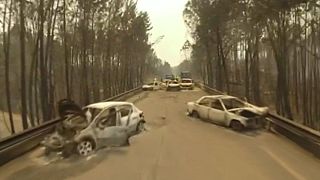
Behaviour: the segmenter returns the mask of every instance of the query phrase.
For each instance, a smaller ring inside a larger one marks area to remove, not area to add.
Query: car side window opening
[[[130,106],[122,106],[119,110],[121,118],[125,117],[129,118],[127,120],[127,125],[129,124],[130,116],[130,115],[132,112],[132,107]],[[121,122],[120,120],[120,125],[122,125]]]
[[[117,118],[117,112],[115,108],[111,108],[106,110],[101,113],[99,118],[97,122],[97,126],[102,129],[108,127],[116,126]]]
[[[246,105],[244,103],[236,99],[222,99],[223,102],[227,110],[237,108],[242,108]]]
[[[218,99],[213,101],[212,100],[211,106],[212,108],[217,109],[223,111],[224,111],[224,109],[220,101]]]
[[[131,108],[127,106],[125,107],[123,107],[119,110],[120,112],[121,117],[124,117],[129,115],[131,110]]]
[[[88,108],[86,109],[85,110],[85,115],[87,119],[88,122],[90,122],[95,119],[95,118],[101,111],[101,109],[92,108]]]
[[[206,98],[202,99],[199,103],[199,105],[201,105],[205,106],[210,107],[211,103],[211,100],[209,98]]]
[[[88,108],[85,112],[85,115],[88,122],[91,122],[93,118],[92,114]]]

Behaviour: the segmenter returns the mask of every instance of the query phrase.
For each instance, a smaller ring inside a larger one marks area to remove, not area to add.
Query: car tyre
[[[95,149],[95,145],[94,141],[88,138],[86,139],[84,139],[80,141],[77,145],[76,149],[79,155],[84,156],[86,156],[92,153]]]
[[[232,120],[230,124],[230,127],[235,131],[242,131],[244,129],[244,125],[243,124],[242,125],[240,121],[236,120]]]
[[[195,118],[199,118],[200,117],[198,112],[196,111],[192,111],[191,116]]]
[[[146,124],[142,121],[141,121],[137,124],[136,131],[138,133],[140,133],[145,130],[145,126],[143,125]]]

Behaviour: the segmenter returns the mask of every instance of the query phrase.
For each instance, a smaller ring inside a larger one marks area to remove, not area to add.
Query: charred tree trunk
[[[64,53],[65,72],[65,79],[66,95],[68,99],[71,99],[70,85],[69,80],[69,64],[68,55],[69,57],[68,50],[67,36],[66,25],[66,0],[64,0],[63,3],[63,35]]]
[[[21,114],[23,129],[27,129],[28,127],[27,109],[26,92],[26,87],[25,76],[26,78],[25,67],[26,63],[25,62],[25,38],[25,20],[24,18],[25,0],[20,0],[20,5],[19,7],[20,11],[19,16],[20,14],[20,64],[21,68],[20,70],[21,80],[20,85],[21,83]]]
[[[11,134],[14,134],[15,132],[15,126],[13,120],[11,102],[10,82],[10,68],[9,64],[10,58],[10,54],[11,34],[11,23],[12,7],[13,3],[12,0],[10,0],[9,11],[9,16],[7,29],[5,26],[7,10],[7,2],[9,1],[6,1],[5,5],[5,9],[3,17],[3,47],[5,58],[4,56],[5,70],[5,87],[6,97],[6,101],[8,112],[9,117]],[[6,36],[6,32],[7,30],[7,34]]]

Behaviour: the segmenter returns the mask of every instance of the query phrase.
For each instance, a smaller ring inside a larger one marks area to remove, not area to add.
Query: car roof
[[[109,101],[107,102],[102,102],[91,104],[87,106],[86,107],[86,108],[90,108],[103,109],[108,108],[112,106],[130,105],[131,105],[133,104],[128,102],[114,101]]]

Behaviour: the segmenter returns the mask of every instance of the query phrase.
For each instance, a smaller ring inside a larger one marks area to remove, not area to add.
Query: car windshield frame
[[[226,110],[229,111],[233,109],[243,108],[247,107],[246,103],[237,98],[233,97],[235,98],[221,98],[221,102],[222,102]],[[231,107],[227,105],[226,106],[226,101],[233,102],[231,103],[235,102],[239,104],[241,104],[241,106],[237,106],[234,104],[231,105]]]
[[[98,108],[86,107],[82,110],[85,112],[86,115],[89,109],[90,116],[91,116],[90,118],[92,119],[86,119],[90,122],[93,122],[97,116],[101,113],[103,109]],[[88,118],[87,116],[86,118]]]
[[[172,81],[168,84],[180,84],[176,81]]]
[[[183,79],[182,81],[181,79],[181,83],[192,83],[192,80]]]

